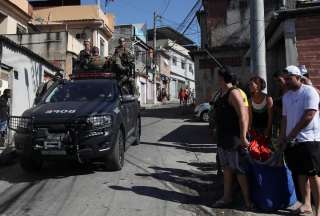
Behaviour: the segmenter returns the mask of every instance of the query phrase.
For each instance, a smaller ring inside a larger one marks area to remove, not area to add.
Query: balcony
[[[111,14],[106,14],[101,10],[99,6],[95,5],[82,6],[76,5],[78,6],[66,6],[56,7],[44,8],[34,9],[33,14],[34,20],[42,20],[42,23],[65,23],[80,22],[101,21],[103,22],[103,26],[107,31],[112,32],[114,31],[114,16]]]

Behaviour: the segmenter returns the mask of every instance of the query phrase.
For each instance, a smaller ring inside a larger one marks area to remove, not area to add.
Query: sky
[[[149,29],[153,27],[153,12],[155,11],[163,17],[157,21],[157,27],[166,26],[170,26],[176,28],[182,22],[196,2],[198,0],[113,0],[108,3],[106,8],[107,12],[114,14],[116,19],[116,25],[125,24],[146,23],[148,28]],[[199,29],[196,20],[194,23],[186,33],[186,36],[193,40],[195,42],[199,44],[200,40]]]

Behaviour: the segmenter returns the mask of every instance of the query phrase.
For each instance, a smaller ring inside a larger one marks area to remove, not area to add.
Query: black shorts
[[[305,142],[299,143],[292,147],[289,147],[285,152],[285,156],[286,162],[289,168],[295,175],[316,176],[316,175],[320,176],[320,142],[316,141],[314,142]]]

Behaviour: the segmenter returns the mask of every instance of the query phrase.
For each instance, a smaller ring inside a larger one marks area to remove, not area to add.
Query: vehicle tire
[[[43,165],[43,161],[40,157],[39,155],[33,154],[27,154],[23,153],[23,154],[19,156],[19,162],[22,169],[28,172],[39,172],[41,169]]]
[[[204,122],[209,122],[209,115],[207,110],[205,111],[203,111],[200,116],[200,119]]]
[[[140,144],[141,130],[141,119],[139,118],[138,117],[135,131],[135,137],[136,139],[134,143],[133,142],[133,146],[134,144],[135,146]]]
[[[119,130],[116,136],[117,136],[116,139],[115,144],[106,161],[106,165],[108,170],[115,171],[121,170],[124,164],[124,160],[125,144],[124,135],[122,131],[120,130]]]

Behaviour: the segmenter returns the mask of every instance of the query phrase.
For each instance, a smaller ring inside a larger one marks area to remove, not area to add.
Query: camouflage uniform
[[[104,57],[98,56],[91,56],[89,59],[89,61],[87,65],[89,71],[90,70],[99,70],[97,71],[105,70],[107,66],[106,65],[106,59]]]
[[[119,80],[119,85],[123,87],[127,87],[129,91],[133,94],[136,94],[136,88],[133,71],[134,71],[134,60],[133,56],[129,54],[128,50],[123,46],[117,46],[114,53],[113,57],[114,65],[114,69],[118,82]]]
[[[92,55],[92,54],[90,51],[89,53],[85,50],[81,50],[79,56],[79,61],[78,59],[79,65],[79,67],[82,69],[88,69],[87,66],[90,60],[90,58]]]

